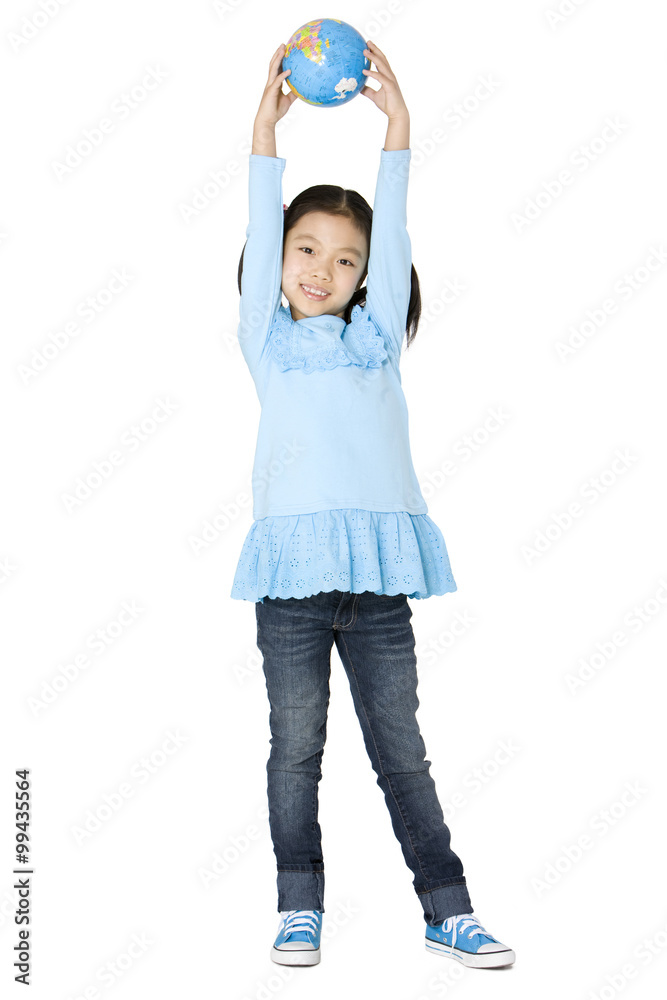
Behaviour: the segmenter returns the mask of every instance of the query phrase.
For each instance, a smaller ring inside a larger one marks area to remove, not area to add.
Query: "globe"
[[[291,90],[303,101],[319,107],[335,107],[346,103],[354,98],[367,82],[362,69],[370,69],[370,60],[362,54],[367,45],[361,34],[349,24],[337,19],[325,18],[308,22],[300,27],[288,40],[282,62],[282,69],[292,71],[285,79]]]

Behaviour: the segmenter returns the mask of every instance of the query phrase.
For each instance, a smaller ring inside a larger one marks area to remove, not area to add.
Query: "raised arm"
[[[291,70],[279,72],[285,46],[281,44],[273,55],[270,65],[268,79],[253,128],[252,152],[249,157],[249,222],[246,233],[241,280],[240,320],[238,330],[239,343],[252,374],[259,363],[273,316],[280,304],[281,292],[283,223],[282,176],[286,161],[276,155],[275,126],[297,97],[292,91],[287,95],[282,92],[282,83]]]
[[[286,162],[285,158],[251,153],[249,157],[249,220],[243,257],[238,335],[240,346],[252,374],[259,364],[271,324],[281,300],[283,219],[282,176]]]
[[[407,194],[411,149],[382,150],[374,202],[367,280],[366,309],[383,334],[388,345],[399,357],[406,329],[408,305],[410,300],[412,255],[410,238],[407,229]]]
[[[374,202],[367,282],[366,309],[383,333],[387,344],[399,356],[407,322],[407,314],[411,289],[411,271],[412,263],[411,244],[407,229],[407,197],[411,152],[409,145],[410,120],[409,113],[396,79],[386,58],[374,43],[369,41],[365,54],[373,60],[377,70],[363,70],[366,74],[375,78],[382,86],[377,91],[367,86],[360,93],[369,98],[388,118],[385,146],[382,150]]]

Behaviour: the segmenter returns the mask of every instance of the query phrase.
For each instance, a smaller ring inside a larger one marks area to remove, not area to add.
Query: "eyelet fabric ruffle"
[[[281,371],[299,367],[307,373],[317,370],[327,370],[342,365],[378,368],[388,356],[381,331],[377,328],[370,315],[358,304],[352,308],[350,323],[345,327],[345,343],[338,331],[341,323],[329,324],[329,329],[322,323],[318,323],[315,330],[294,321],[288,309],[281,305],[278,309],[269,334],[272,358]],[[318,319],[326,320],[325,315]]]
[[[404,592],[409,598],[420,599],[457,591],[442,532],[427,514],[413,515],[406,512],[379,512],[356,508],[326,510],[313,513],[265,517],[254,521],[243,544],[232,587],[231,598],[263,603],[264,597],[306,597],[334,590],[357,593],[369,590],[377,594],[397,595]]]

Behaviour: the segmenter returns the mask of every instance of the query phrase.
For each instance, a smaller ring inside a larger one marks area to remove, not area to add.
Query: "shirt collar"
[[[329,315],[323,314],[312,317],[308,317],[295,321],[298,325],[316,333],[332,333],[340,337],[346,326],[344,318],[334,315]],[[289,308],[287,313],[291,315]]]
[[[281,304],[270,330],[271,356],[281,371],[294,368],[300,368],[307,372],[318,370],[328,370],[334,367],[352,365],[359,367],[379,368],[388,356],[383,335],[368,313],[358,304],[352,308],[350,324],[346,324],[343,318],[332,315],[321,315],[293,321],[290,310]]]

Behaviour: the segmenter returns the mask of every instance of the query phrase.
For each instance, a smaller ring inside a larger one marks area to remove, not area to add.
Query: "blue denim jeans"
[[[416,716],[418,679],[411,609],[406,594],[392,596],[334,590],[303,598],[268,598],[256,603],[257,643],[262,656],[270,709],[271,750],[267,764],[269,823],[277,864],[278,910],[313,909],[324,911],[324,868],[318,812],[318,793],[329,703],[330,653],[334,641],[346,672],[368,755],[386,800],[387,807],[427,923],[434,924],[456,914],[473,912],[460,859],[450,848],[450,832],[445,823]]]

